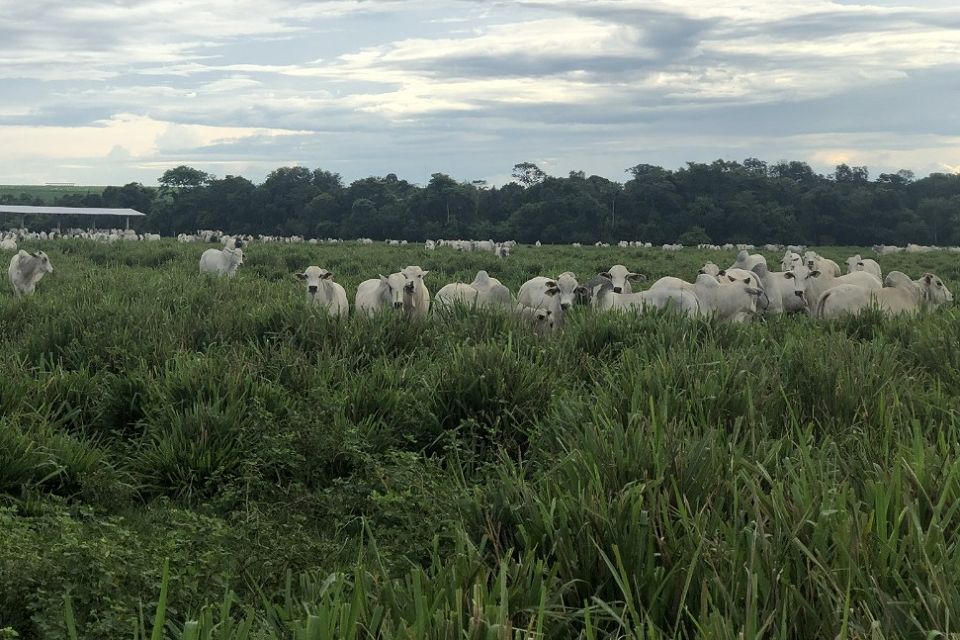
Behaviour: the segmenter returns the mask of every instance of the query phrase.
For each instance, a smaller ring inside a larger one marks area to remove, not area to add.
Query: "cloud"
[[[826,171],[836,157],[886,169],[957,166],[958,92],[960,10],[932,0],[908,2],[701,0],[546,0],[507,3],[481,0],[385,1],[214,0],[198,5],[175,0],[96,0],[79,4],[56,0],[39,0],[28,5],[5,2],[0,34],[0,142],[7,151],[0,168],[7,181],[29,174],[39,181],[81,181],[60,173],[45,180],[45,170],[109,176],[111,181],[153,180],[172,163],[199,163],[211,173],[250,167],[254,181],[286,162],[322,167],[352,178],[394,173],[417,182],[437,170],[465,180],[502,176],[517,162],[539,156],[560,174],[576,169],[622,181],[625,168],[641,162],[672,168],[720,157],[806,160]]]

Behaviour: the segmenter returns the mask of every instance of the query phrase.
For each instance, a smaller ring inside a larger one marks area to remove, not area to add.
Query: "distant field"
[[[23,195],[40,199],[46,203],[52,203],[58,198],[65,195],[76,194],[84,195],[91,194],[101,194],[106,186],[66,185],[0,185],[0,198],[10,195],[16,197]]]

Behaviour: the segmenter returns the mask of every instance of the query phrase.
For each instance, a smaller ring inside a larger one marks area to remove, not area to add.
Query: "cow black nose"
[[[393,306],[395,309],[398,309],[402,308],[403,304],[402,302],[395,302],[394,301]]]
[[[562,302],[561,307],[564,310],[568,310],[570,305],[568,304],[570,303],[563,303]]]
[[[308,286],[308,292],[311,293],[316,293],[318,289],[319,288],[315,285],[312,285]]]
[[[620,287],[614,287],[613,291],[616,293],[622,293],[622,288]]]

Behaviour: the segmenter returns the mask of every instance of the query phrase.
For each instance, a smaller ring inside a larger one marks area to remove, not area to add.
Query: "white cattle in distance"
[[[867,258],[861,258],[860,253],[846,259],[847,273],[852,273],[856,271],[865,271],[873,274],[882,279],[883,278],[881,269],[879,265],[875,260]]]
[[[473,282],[469,284],[459,282],[447,284],[438,291],[435,297],[435,307],[445,308],[459,304],[474,307],[488,307],[509,310],[514,307],[510,291],[495,278],[491,278],[486,271],[482,270],[477,273]]]
[[[44,274],[54,272],[47,255],[42,251],[30,253],[21,250],[11,258],[8,270],[9,279],[16,298],[33,293],[37,284]]]
[[[17,251],[18,246],[15,238],[11,237],[5,237],[2,239],[0,239],[0,250],[9,251]]]
[[[552,308],[554,301],[554,296],[558,298],[559,307],[563,312],[570,308],[576,301],[576,291],[578,284],[575,274],[571,272],[563,272],[554,279],[541,276],[535,277],[525,282],[520,288],[517,298],[518,304],[532,308]]]
[[[933,274],[927,273],[916,281],[911,280],[905,273],[891,270],[884,282],[884,287],[880,289],[868,289],[848,284],[835,287],[825,292],[818,302],[816,312],[817,317],[823,319],[835,318],[848,314],[859,314],[863,309],[877,308],[887,315],[908,314],[916,314],[923,308],[933,308],[943,303],[953,301],[953,296],[941,279]]]
[[[333,273],[325,269],[315,266],[310,266],[303,272],[294,274],[295,279],[306,283],[306,290],[307,302],[313,306],[326,309],[328,314],[333,317],[347,317],[349,310],[349,305],[345,291],[342,285],[333,281]]]
[[[615,264],[608,271],[597,274],[601,277],[611,280],[614,293],[632,293],[631,282],[644,282],[647,278],[642,274],[632,272],[623,265]]]

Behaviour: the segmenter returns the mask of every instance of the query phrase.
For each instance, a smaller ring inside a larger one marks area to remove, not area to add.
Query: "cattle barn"
[[[129,217],[143,217],[147,214],[128,208],[102,208],[70,207],[14,205],[0,205],[0,214],[7,213],[27,215],[28,214],[36,214],[60,216],[121,216],[125,218],[125,228],[129,229]],[[58,220],[58,230],[60,225]]]

